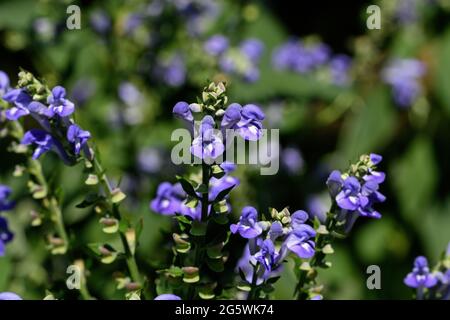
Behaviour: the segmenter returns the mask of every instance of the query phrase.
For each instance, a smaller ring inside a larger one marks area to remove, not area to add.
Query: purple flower
[[[424,64],[418,60],[412,59],[397,59],[389,62],[382,72],[382,78],[385,83],[391,85],[395,102],[401,107],[405,108],[410,106],[414,103],[421,93],[422,89],[420,83],[420,78],[424,76],[426,69]]]
[[[14,207],[15,203],[7,199],[10,197],[10,196],[12,192],[11,188],[5,185],[1,185],[0,183],[0,212],[3,211],[11,210]]]
[[[32,99],[26,91],[25,89],[12,89],[3,95],[3,100],[13,104],[13,107],[6,110],[6,119],[14,121],[23,116],[30,114],[30,109],[29,111],[28,106],[32,101]]]
[[[368,174],[366,174],[363,178],[363,180],[367,181],[371,181],[375,182],[379,184],[383,183],[385,179],[385,173],[377,171],[372,168],[368,168]],[[378,165],[382,160],[382,156],[377,154],[370,154],[370,160],[373,166],[374,165]]]
[[[293,174],[299,173],[299,172],[302,168],[304,164],[304,161],[300,152],[298,149],[290,147],[286,148],[282,151],[282,156],[281,160],[287,170],[288,171]]]
[[[13,234],[9,229],[7,220],[3,217],[0,216],[0,257],[5,255],[5,248],[6,244],[10,242],[13,238]]]
[[[283,245],[288,249],[294,253],[301,258],[310,258],[314,255],[315,251],[315,245],[314,240],[316,233],[314,229],[310,226],[304,223],[308,220],[308,214],[304,211],[299,210],[293,213],[291,217],[291,223],[292,231],[289,235],[285,241]]]
[[[71,92],[71,96],[74,100],[77,105],[79,106],[87,102],[93,95],[95,91],[96,87],[96,83],[90,78],[80,78],[73,86]]]
[[[22,298],[18,295],[14,293],[10,292],[0,292],[0,300],[22,300]],[[1,244],[1,240],[0,242]]]
[[[221,125],[222,129],[233,129],[237,131],[241,137],[247,140],[256,141],[261,137],[262,133],[262,120],[264,120],[265,116],[262,110],[257,106],[253,104],[248,104],[243,107],[237,103],[233,103],[226,109]]]
[[[228,175],[235,170],[236,166],[233,162],[226,161],[219,165],[225,171],[225,175],[220,178],[213,177],[210,179],[209,200],[211,201],[215,200],[219,193],[224,190],[234,186],[238,186],[240,182],[238,178]]]
[[[264,49],[264,45],[260,40],[256,39],[248,39],[243,41],[240,45],[240,51],[246,56],[253,62],[257,62],[261,57],[263,53]]]
[[[320,43],[312,46],[306,46],[300,41],[296,39],[291,39],[277,48],[274,52],[272,58],[272,62],[275,68],[279,70],[288,70],[303,74],[311,71],[323,64],[329,59],[330,51],[326,45]]]
[[[173,185],[168,182],[163,182],[158,186],[156,198],[151,201],[150,208],[155,212],[164,215],[173,215],[178,212],[180,212],[180,208],[181,202],[186,196],[180,185],[178,184]]]
[[[186,67],[182,56],[177,54],[173,56],[167,60],[163,60],[159,61],[156,70],[156,76],[164,81],[165,84],[172,87],[179,87],[185,83],[186,75]]]
[[[176,117],[184,120],[190,123],[193,122],[194,118],[191,109],[189,108],[189,104],[186,102],[182,101],[177,103],[176,104],[173,109],[173,113],[175,116]]]
[[[383,158],[382,156],[377,154],[371,153],[369,156],[372,164],[374,165],[378,165],[382,160]]]
[[[144,15],[142,13],[138,12],[136,13],[132,13],[128,15],[125,21],[124,26],[124,33],[128,35],[130,34],[140,26],[141,26],[144,19]]]
[[[205,51],[209,54],[213,56],[217,56],[220,55],[225,52],[228,48],[229,43],[227,38],[225,36],[217,34],[211,37],[205,42],[203,47]]]
[[[55,141],[50,134],[43,130],[39,129],[33,129],[27,132],[26,132],[21,142],[22,144],[27,145],[33,145],[37,148],[34,150],[32,158],[37,159],[44,153],[51,150],[54,147]]]
[[[153,300],[182,300],[179,296],[172,294],[162,294],[158,296]]]
[[[239,232],[240,235],[244,238],[251,239],[256,237],[260,235],[263,231],[261,227],[258,222],[258,214],[255,208],[247,206],[242,209],[242,213],[238,223],[236,224],[232,224],[230,227],[231,232],[235,234],[235,233]]]
[[[10,88],[10,81],[8,75],[4,72],[0,70],[0,97],[2,97]]]
[[[420,256],[415,259],[413,268],[412,272],[407,275],[404,280],[404,284],[412,288],[430,288],[436,285],[438,281],[435,275],[431,274],[428,266],[428,262],[426,258],[422,256]]]
[[[215,159],[223,153],[225,149],[220,131],[214,129],[215,122],[213,118],[209,115],[204,117],[200,125],[199,132],[193,141],[190,149],[192,154],[197,157],[209,161],[212,159]]]
[[[396,19],[401,23],[399,24],[406,25],[411,24],[417,21],[418,17],[418,4],[417,0],[399,0],[395,9],[395,10],[394,14]]]
[[[240,270],[244,275],[245,279],[248,283],[252,283],[254,271],[255,271],[253,265],[256,265],[257,263],[256,259],[254,257],[251,253],[249,244],[247,244],[244,249],[242,257],[239,260],[237,266],[238,271]],[[266,279],[262,278],[263,274],[259,273],[257,273],[256,280],[256,285],[259,285],[263,283]]]
[[[212,177],[210,180],[209,200],[211,201],[215,200],[221,191],[228,189],[234,186],[238,186],[240,182],[238,178],[227,175],[225,175],[219,179]]]
[[[52,89],[52,93],[48,96],[47,101],[49,105],[49,116],[52,117],[56,114],[61,117],[66,117],[70,115],[74,112],[75,108],[73,103],[67,99],[65,99],[66,93],[65,87],[57,86]]]
[[[107,13],[105,11],[101,10],[97,10],[93,12],[92,12],[90,16],[90,23],[94,30],[99,33],[101,34],[105,34],[106,33],[110,30],[111,26],[111,20]]]
[[[325,202],[321,195],[313,195],[309,197],[308,197],[306,201],[308,211],[310,212],[311,216],[314,219],[316,216],[323,224],[326,220],[327,212],[328,211],[330,207],[329,203]]]
[[[74,124],[72,124],[69,128],[67,132],[67,138],[69,142],[73,145],[75,154],[79,155],[81,148],[85,147],[88,140],[89,138],[90,140],[91,135],[89,131],[82,130],[78,125]]]
[[[224,50],[216,56],[220,56],[218,62],[220,69],[224,72],[237,75],[241,77],[248,82],[254,82],[259,79],[259,70],[258,65],[264,49],[264,45],[260,40],[254,39],[248,39],[240,43],[239,48],[232,48],[228,50]]]
[[[137,160],[140,170],[144,171],[144,172],[153,174],[158,172],[161,170],[163,163],[163,156],[160,150],[159,150],[155,148],[147,148],[145,149],[140,151],[138,155],[138,160]]]
[[[351,66],[351,58],[345,55],[338,55],[333,57],[329,65],[332,83],[341,86],[347,85],[350,81],[349,76],[349,70]]]
[[[336,201],[339,207],[343,209],[351,211],[355,211],[359,208],[367,205],[369,201],[367,197],[361,194],[361,186],[358,180],[354,177],[348,177],[344,182],[343,188],[340,192],[336,197]]]
[[[343,185],[343,181],[341,172],[337,170],[333,170],[327,180],[326,184],[327,184],[330,194],[333,198],[338,194]]]
[[[259,262],[262,267],[263,267],[264,271],[263,278],[268,279],[272,273],[277,270],[280,266],[280,261],[284,258],[281,253],[276,251],[274,244],[271,239],[267,239],[263,240],[259,238],[257,240],[257,246],[259,247],[259,251],[254,255],[255,260]]]
[[[143,100],[142,94],[136,86],[130,82],[122,82],[119,86],[118,90],[118,94],[121,100],[128,106],[132,107],[136,105],[141,104]]]

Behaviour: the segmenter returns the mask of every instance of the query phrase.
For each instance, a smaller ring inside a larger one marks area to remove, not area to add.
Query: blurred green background
[[[323,205],[320,195],[326,199],[325,181],[329,171],[335,168],[344,169],[362,153],[376,152],[384,156],[381,168],[388,175],[381,188],[388,200],[378,207],[384,218],[377,220],[359,219],[350,236],[336,244],[332,268],[320,274],[326,299],[408,299],[412,292],[402,284],[416,255],[424,254],[434,263],[450,239],[450,9],[450,2],[445,0],[301,1],[289,4],[285,1],[177,1],[113,0],[109,1],[1,0],[0,5],[0,69],[8,73],[14,84],[20,67],[31,71],[48,82],[50,86],[60,84],[68,89],[70,99],[77,104],[76,121],[92,134],[110,174],[117,180],[128,195],[124,208],[132,220],[145,219],[138,255],[142,269],[150,274],[170,261],[170,237],[171,219],[151,212],[148,205],[161,181],[174,181],[174,175],[185,170],[170,163],[170,132],[182,124],[171,116],[172,106],[179,100],[193,101],[208,80],[227,80],[231,102],[256,103],[266,111],[265,127],[281,129],[281,168],[276,176],[260,176],[257,168],[240,166],[236,174],[241,180],[240,191],[232,193],[233,214],[236,218],[244,205],[252,205],[262,210],[272,207],[310,210],[314,200]],[[88,255],[87,242],[114,241],[99,230],[98,217],[89,209],[75,209],[89,188],[83,184],[82,167],[62,167],[54,155],[45,155],[43,165],[51,183],[64,189],[63,214],[75,247],[68,256],[51,256],[46,250],[42,229],[30,227],[30,211],[37,207],[27,192],[26,178],[12,178],[15,164],[22,159],[7,152],[8,139],[0,139],[0,183],[12,186],[17,206],[13,212],[6,214],[17,237],[8,247],[6,256],[0,258],[0,291],[14,291],[29,299],[42,299],[48,288],[58,297],[77,298],[77,292],[65,290],[66,266],[76,259]],[[298,37],[307,42],[324,42],[336,54],[342,53],[351,57],[350,82],[344,86],[333,85],[324,74],[298,74],[289,70],[279,71],[272,66],[272,54],[276,48],[292,37]],[[258,38],[266,48],[259,64],[260,78],[249,84],[238,76],[221,71],[216,62],[202,50],[204,40],[216,33],[226,35],[235,46],[247,38]],[[421,92],[411,105],[403,109],[396,104],[391,87],[382,80],[382,70],[394,58],[417,59],[426,66],[426,74],[419,79]],[[116,291],[112,275],[118,265],[102,266],[93,257],[85,260],[90,273],[88,281],[92,295],[101,298],[122,298],[123,293]],[[276,299],[291,299],[295,280],[292,268],[286,267],[274,294]],[[366,267],[373,264],[380,265],[382,273],[382,290],[366,289]],[[68,30],[66,26],[68,4],[77,4],[81,9],[81,30]],[[181,57],[184,66],[176,71],[183,80],[174,84],[165,78],[165,65],[175,57]],[[376,3],[381,9],[381,30],[368,30],[366,7]],[[186,11],[183,5],[188,2],[198,2],[196,10]],[[243,243],[236,242],[233,261],[239,257]]]

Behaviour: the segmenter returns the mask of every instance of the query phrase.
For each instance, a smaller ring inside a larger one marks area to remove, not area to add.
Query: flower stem
[[[259,264],[258,262],[254,267],[253,265],[253,273],[252,278],[251,289],[248,295],[247,300],[254,300],[258,297],[257,295],[258,291],[257,280],[257,272]]]
[[[126,236],[125,232],[119,229],[120,240],[121,240],[124,250],[126,258],[127,267],[132,281],[137,283],[142,286],[142,294],[144,298],[148,298],[148,295],[144,289],[144,284],[136,261],[135,256],[132,250],[132,246]],[[112,213],[115,218],[120,221],[123,217],[119,209],[119,205],[113,202],[113,189],[109,180],[101,164],[96,157],[94,159],[94,165],[95,171],[100,180],[111,208]]]
[[[202,164],[202,184],[208,189],[202,194],[201,203],[201,222],[206,223],[208,219],[209,199],[209,194],[210,172],[210,166],[203,161]],[[205,236],[199,236],[196,242],[194,253],[194,266],[200,269],[201,265],[204,260],[205,244]],[[194,286],[190,286],[188,292],[188,296],[190,300],[195,299],[196,293]]]
[[[64,224],[62,212],[60,206],[56,197],[49,194],[49,189],[48,184],[43,173],[41,163],[37,160],[29,159],[28,164],[28,170],[30,174],[36,181],[42,189],[41,192],[43,196],[42,199],[43,206],[47,208],[50,214],[50,217],[53,222],[55,226],[56,231],[60,239],[62,239],[64,248],[59,252],[62,254],[66,253],[69,245],[69,241],[67,233]]]

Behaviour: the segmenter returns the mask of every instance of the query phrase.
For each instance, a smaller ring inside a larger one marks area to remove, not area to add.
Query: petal
[[[411,273],[409,273],[404,279],[404,284],[409,287],[413,288],[417,288],[419,285],[416,278],[415,274]]]
[[[65,97],[66,93],[66,91],[64,87],[60,86],[55,86],[52,90],[52,94],[54,99],[61,99]]]
[[[0,300],[22,300],[22,298],[18,295],[14,293],[10,292],[1,292],[0,295]]]
[[[245,206],[242,210],[241,217],[241,219],[252,219],[256,221],[258,217],[258,215],[257,210],[253,207],[249,206]]]
[[[226,110],[221,123],[221,127],[225,129],[230,128],[231,128],[241,120],[241,113],[242,109],[241,105],[237,104],[238,103],[234,103],[230,105],[229,105],[227,109]]]
[[[377,154],[371,153],[370,156],[370,160],[374,166],[375,165],[376,165],[381,162],[383,158],[382,156]]]
[[[158,296],[153,300],[182,300],[179,296],[172,294],[162,294]]]
[[[309,216],[308,213],[302,210],[296,210],[291,216],[291,223],[294,229],[295,227],[295,225],[299,225],[302,224],[307,221]]]
[[[242,109],[242,116],[248,119],[252,119],[261,121],[264,120],[265,116],[263,111],[262,111],[260,107],[254,104],[246,104]]]
[[[194,120],[192,113],[187,102],[181,101],[176,104],[173,109],[173,114],[177,117],[181,119],[183,119],[190,122]]]

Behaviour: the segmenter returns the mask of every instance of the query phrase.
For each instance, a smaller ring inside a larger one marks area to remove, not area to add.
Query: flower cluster
[[[5,254],[5,248],[6,244],[13,240],[13,233],[9,230],[8,223],[7,219],[1,216],[0,217],[0,257]],[[10,210],[14,207],[14,203],[8,199],[10,196],[12,191],[9,187],[4,185],[0,185],[0,212]]]
[[[404,282],[407,286],[416,290],[416,299],[435,299],[450,300],[450,242],[442,259],[432,271],[430,270],[427,258],[423,256],[420,256],[415,259],[412,271],[405,277]]]
[[[407,108],[413,105],[422,92],[422,88],[420,80],[425,74],[426,68],[424,64],[418,60],[412,59],[397,59],[389,62],[382,72],[382,77],[383,81],[391,86],[395,102],[402,108]]]
[[[315,249],[315,240],[316,232],[311,226],[306,223],[308,219],[308,215],[305,211],[299,210],[295,212],[291,215],[288,209],[286,208],[279,212],[272,208],[270,221],[265,221],[260,218],[256,209],[252,207],[248,206],[243,208],[239,222],[230,226],[231,233],[239,233],[241,237],[250,240],[244,251],[244,254],[238,264],[238,268],[244,276],[243,280],[252,286],[260,285],[278,274],[281,270],[282,264],[289,252],[293,252],[297,257],[304,259],[309,259],[314,255]]]
[[[249,82],[253,82],[259,80],[259,70],[258,66],[264,50],[264,45],[260,40],[251,38],[243,41],[235,48],[230,46],[229,41],[225,36],[217,34],[209,38],[204,44],[204,50],[210,55],[217,58],[219,66],[223,72],[237,75]]]
[[[75,110],[74,104],[66,98],[66,91],[63,87],[59,86],[54,87],[51,91],[30,73],[23,71],[19,73],[19,79],[18,88],[13,88],[9,87],[9,78],[3,73],[1,73],[3,94],[2,99],[7,102],[10,106],[5,113],[7,119],[11,121],[16,121],[22,117],[26,116],[30,116],[34,118],[41,128],[32,129],[25,133],[21,142],[25,145],[31,145],[35,147],[32,158],[37,159],[43,154],[50,150],[55,151],[66,164],[70,165],[74,164],[82,149],[87,155],[91,152],[87,146],[87,142],[91,135],[88,131],[83,130],[76,124],[71,116]]]
[[[327,181],[328,188],[335,204],[339,210],[337,218],[340,221],[345,221],[345,232],[349,231],[358,216],[370,217],[377,219],[381,217],[380,213],[374,209],[373,205],[385,201],[385,196],[378,191],[380,184],[384,182],[385,178],[385,174],[376,170],[376,166],[382,161],[382,156],[375,154],[361,156],[360,160],[350,168],[348,172],[342,173],[336,170],[331,173]]]
[[[287,70],[302,74],[311,74],[326,71],[330,82],[337,85],[344,86],[350,82],[349,73],[351,66],[351,58],[342,54],[333,56],[330,48],[323,43],[307,44],[297,39],[291,39],[274,50],[272,61],[274,67],[279,70]]]
[[[215,159],[224,153],[225,149],[225,139],[229,134],[231,130],[239,135],[246,140],[256,141],[262,136],[263,128],[262,122],[265,116],[261,108],[253,104],[249,104],[242,106],[237,103],[230,104],[225,110],[217,106],[227,103],[225,92],[225,86],[220,82],[217,86],[213,83],[203,91],[203,103],[193,103],[189,104],[183,101],[176,104],[173,109],[173,113],[176,117],[185,121],[191,126],[194,131],[194,137],[191,148],[191,153],[195,156],[209,162]],[[199,127],[195,125],[194,113],[208,113],[201,119]],[[214,104],[209,104],[211,99],[215,100]],[[216,124],[219,120],[221,125]]]

